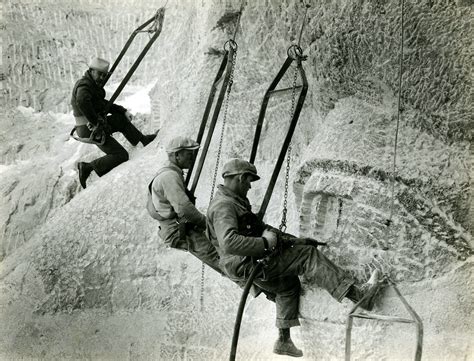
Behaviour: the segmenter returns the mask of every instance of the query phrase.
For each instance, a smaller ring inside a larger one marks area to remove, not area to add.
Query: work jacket
[[[196,209],[186,193],[182,169],[172,162],[167,162],[163,167],[159,169],[157,175],[152,183],[152,199],[153,205],[160,217],[160,236],[165,243],[173,247],[178,240],[179,236],[178,231],[179,227],[177,221],[190,223],[204,229],[206,225],[206,217]]]
[[[220,257],[220,264],[221,268],[226,274],[230,278],[234,280],[243,280],[248,276],[253,266],[253,259],[261,258],[266,255],[265,244],[263,237],[244,236],[239,228],[239,220],[247,214],[251,212],[251,206],[248,199],[240,197],[231,190],[222,185],[219,185],[216,194],[209,207],[207,213],[207,236],[216,248]]]
[[[73,108],[73,114],[76,118],[79,117],[85,116],[90,123],[96,125],[98,121],[98,115],[104,111],[108,101],[105,98],[106,93],[104,89],[95,82],[89,70],[85,72],[83,77],[77,81],[73,89],[71,100],[72,110]],[[119,105],[113,104],[109,110],[110,113],[125,113],[126,109]]]

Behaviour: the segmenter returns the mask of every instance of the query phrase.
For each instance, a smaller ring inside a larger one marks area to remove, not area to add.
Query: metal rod
[[[302,59],[298,57],[297,62],[297,66],[299,70],[302,81],[302,87],[294,113],[285,139],[283,144],[268,187],[258,214],[259,221],[263,219],[265,213],[271,197],[282,165],[285,158],[286,153],[291,142],[292,137],[298,121],[299,116],[303,106],[307,91],[308,85],[306,75],[304,70],[302,66]]]
[[[384,315],[368,314],[353,314],[349,317],[367,319],[371,319],[390,322],[399,323],[415,323],[415,321],[416,320],[397,317],[388,316]]]
[[[286,88],[278,89],[270,91],[270,95],[272,96],[276,94],[277,93],[285,92],[288,91],[292,91],[293,89],[297,90],[302,88],[302,86],[301,85],[294,87],[290,87]]]
[[[222,77],[225,68],[226,68],[228,56],[228,52],[226,52],[224,56],[215,78],[211,88],[207,103],[205,109],[201,122],[197,137],[196,142],[200,144],[204,134],[205,128],[214,100],[218,85]],[[186,187],[189,183],[195,163],[194,160],[188,170],[185,182]]]
[[[210,123],[209,128],[205,142],[202,148],[201,153],[196,171],[190,191],[193,195],[195,191],[202,171],[203,166],[209,147],[219,114],[225,95],[228,86],[233,65],[232,60],[234,56],[234,48],[230,45],[228,52],[226,71],[225,77],[215,106],[213,115]]]
[[[276,87],[291,64],[294,59],[288,56],[280,70],[270,85],[265,94],[261,106],[259,116],[257,123],[255,134],[250,157],[249,162],[253,164],[255,160],[258,146],[260,138],[262,128],[265,117],[266,111],[271,93]]]
[[[108,81],[125,54],[133,41],[135,37],[140,31],[142,29],[152,22],[156,19],[156,14],[140,26],[138,28],[134,30],[126,43],[122,49],[119,55],[113,64],[107,75],[105,79],[104,84]]]
[[[346,328],[346,334],[345,353],[345,361],[350,361],[351,349],[351,333],[353,322],[352,316],[351,318],[349,314],[347,321]]]
[[[150,39],[147,44],[138,57],[132,66],[129,70],[117,89],[115,91],[112,96],[109,100],[105,107],[104,112],[106,114],[125,86],[135,71],[146,54],[152,45],[161,33],[163,22],[164,15],[164,11],[161,11],[159,15],[159,26],[154,34]]]
[[[415,361],[421,361],[422,352],[423,344],[423,325],[422,321],[420,317],[408,303],[404,297],[403,297],[393,281],[390,278],[389,281],[405,307],[415,321],[417,329],[417,342],[415,356]]]

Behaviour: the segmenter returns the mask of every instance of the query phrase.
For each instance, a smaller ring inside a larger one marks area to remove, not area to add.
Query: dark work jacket
[[[83,77],[77,81],[73,89],[71,103],[73,110],[73,115],[76,117],[85,116],[90,123],[97,124],[98,115],[104,111],[107,101],[105,98],[106,93],[102,86],[97,85],[91,75],[89,70],[85,72]],[[121,106],[113,104],[108,112],[113,113],[125,113],[126,109]]]
[[[239,220],[251,211],[251,207],[247,198],[242,198],[229,189],[222,185],[219,185],[215,196],[208,208],[207,215],[207,234],[210,241],[216,248],[220,257],[220,266],[227,276],[233,280],[244,280],[249,274],[252,264],[251,257],[259,258],[266,255],[264,239],[262,237],[244,236],[239,226]]]

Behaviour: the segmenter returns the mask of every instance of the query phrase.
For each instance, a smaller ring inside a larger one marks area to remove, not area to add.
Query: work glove
[[[266,239],[268,243],[269,250],[272,251],[277,248],[278,244],[278,238],[277,234],[273,231],[268,229],[265,229],[262,234],[262,237]]]
[[[127,118],[129,122],[132,122],[133,117],[132,113],[131,113],[127,110],[124,114],[126,118]]]
[[[99,115],[98,118],[98,128],[100,128],[105,134],[110,135],[113,133],[112,129],[108,123],[106,118],[101,115]]]

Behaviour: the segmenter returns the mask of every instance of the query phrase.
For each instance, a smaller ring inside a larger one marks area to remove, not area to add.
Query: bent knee
[[[121,163],[125,162],[129,160],[129,156],[128,152],[124,151],[122,151],[116,154],[117,161],[118,159],[120,162]]]

